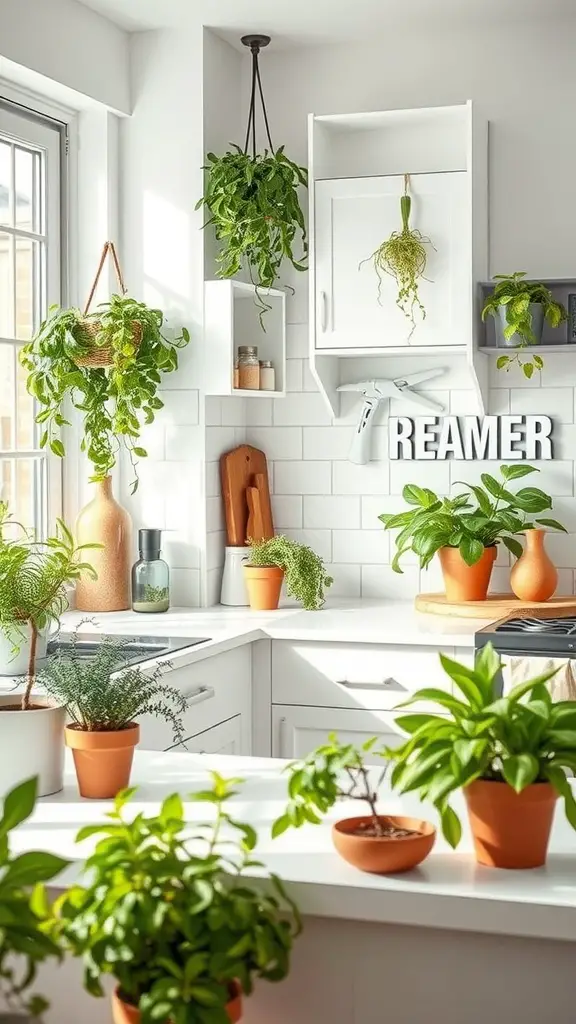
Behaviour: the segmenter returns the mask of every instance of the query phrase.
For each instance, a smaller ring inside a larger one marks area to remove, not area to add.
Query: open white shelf
[[[479,352],[498,356],[505,354],[523,353],[529,355],[532,353],[543,354],[543,355],[556,352],[574,355],[576,352],[576,343],[565,344],[529,344],[523,347],[516,347],[480,346]]]
[[[263,301],[272,308],[263,313],[263,327],[260,318],[260,305],[257,300],[255,286],[235,280],[213,280],[205,282],[204,373],[204,390],[207,395],[261,398],[285,397],[286,371],[286,337],[285,292],[274,289],[259,289]],[[257,345],[259,360],[270,360],[274,366],[276,377],[276,387],[274,391],[235,389],[233,385],[234,364],[239,346]]]

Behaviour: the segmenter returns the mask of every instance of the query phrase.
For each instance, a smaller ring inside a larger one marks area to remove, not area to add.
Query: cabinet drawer
[[[273,703],[356,709],[393,709],[415,691],[425,686],[432,686],[451,692],[452,682],[442,669],[436,648],[336,643],[322,643],[287,641],[274,641],[273,646]]]
[[[330,733],[336,733],[340,741],[358,746],[373,736],[378,736],[379,747],[386,745],[392,747],[399,745],[407,738],[396,725],[394,714],[382,711],[350,710],[335,708],[316,708],[288,705],[278,705],[273,707],[273,756],[287,758],[303,758],[327,741]],[[369,754],[366,758],[367,763],[383,765],[382,758]]]
[[[194,736],[238,714],[245,715],[249,722],[251,713],[251,650],[248,645],[185,667],[167,672],[164,678],[167,683],[178,688],[186,698],[187,708],[182,719],[186,737]],[[141,720],[141,749],[165,750],[174,744],[171,726],[162,719],[147,716]]]

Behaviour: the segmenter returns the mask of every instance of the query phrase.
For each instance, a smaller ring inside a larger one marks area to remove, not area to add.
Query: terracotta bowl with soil
[[[436,837],[436,829],[431,823],[417,818],[398,816],[379,816],[378,820],[383,833],[378,835],[372,816],[342,819],[334,824],[332,830],[333,843],[343,859],[362,871],[379,874],[396,873],[410,870],[422,862],[432,850]]]

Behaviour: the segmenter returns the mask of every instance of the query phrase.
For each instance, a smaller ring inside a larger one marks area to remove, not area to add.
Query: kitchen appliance
[[[441,376],[444,372],[443,367],[407,375],[403,378],[368,380],[353,384],[343,384],[336,389],[340,392],[357,392],[363,395],[364,401],[348,457],[349,461],[355,464],[363,465],[371,460],[371,431],[379,403],[386,398],[400,398],[432,411],[441,413],[445,410],[442,405],[420,393],[412,390],[413,385]]]
[[[571,663],[576,657],[576,614],[559,616],[551,611],[549,615],[539,612],[537,617],[530,615],[530,609],[525,608],[519,613],[511,614],[477,631],[475,635],[475,650],[476,654],[489,641],[501,657],[503,665],[495,690],[499,695],[510,686],[553,669],[557,672],[551,684],[553,688],[575,683]],[[561,694],[554,699],[565,699]]]
[[[207,642],[208,638],[184,637],[110,635],[96,633],[80,632],[75,636],[76,657],[88,662],[95,657],[99,648],[105,640],[118,642],[122,645],[123,653],[118,665],[118,669],[138,664],[152,659],[169,658],[172,653]],[[61,633],[48,641],[47,654],[66,653],[71,651],[73,642],[71,635]],[[42,668],[43,659],[38,660],[38,669]]]

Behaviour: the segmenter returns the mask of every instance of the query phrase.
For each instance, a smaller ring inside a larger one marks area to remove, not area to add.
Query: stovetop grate
[[[576,634],[576,617],[565,617],[542,619],[527,617],[509,619],[495,626],[494,631],[498,633],[521,633],[545,635],[550,634],[569,636]]]

